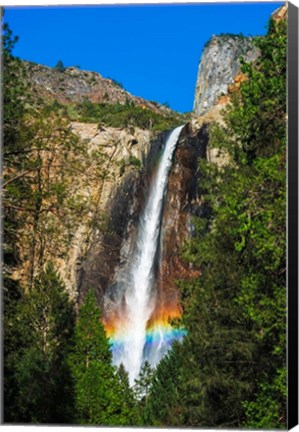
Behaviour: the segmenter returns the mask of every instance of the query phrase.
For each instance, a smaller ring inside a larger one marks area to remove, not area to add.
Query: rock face
[[[152,317],[153,321],[159,319],[159,315],[165,313],[166,308],[175,317],[180,316],[180,308],[179,293],[175,284],[175,278],[188,278],[198,276],[198,270],[192,268],[179,258],[182,246],[191,234],[192,229],[191,216],[198,213],[201,204],[198,194],[198,157],[206,157],[206,149],[208,137],[206,127],[194,129],[190,123],[182,131],[174,156],[174,160],[169,177],[168,188],[162,221],[162,228],[161,247],[157,283],[157,306]],[[108,220],[108,226],[104,234],[100,232],[96,234],[88,250],[78,274],[78,287],[81,300],[84,296],[86,290],[91,287],[95,288],[96,293],[99,304],[104,307],[105,294],[108,289],[110,300],[117,302],[121,295],[117,282],[118,276],[127,265],[134,246],[140,211],[144,206],[151,175],[155,173],[156,164],[166,134],[161,134],[152,142],[142,170],[129,173],[110,196],[107,208]],[[104,313],[109,315],[109,301],[105,306]]]
[[[111,298],[121,295],[114,291],[115,282],[118,278],[118,274],[127,266],[129,258],[132,252],[137,231],[139,215],[146,199],[150,178],[155,169],[156,162],[163,144],[165,133],[163,133],[151,141],[149,138],[146,146],[143,142],[143,165],[141,169],[137,170],[128,170],[120,180],[120,181],[114,184],[114,188],[110,189],[110,193],[106,204],[107,226],[104,232],[98,231],[94,236],[78,274],[77,284],[80,301],[84,296],[85,292],[91,287],[95,289],[99,305],[103,306],[104,296],[108,288],[111,293]]]
[[[280,7],[276,10],[275,10],[271,16],[272,19],[277,22],[282,20],[286,20],[287,19],[288,9],[288,3],[286,3]]]
[[[256,59],[259,53],[257,49],[252,43],[252,39],[234,35],[222,35],[220,36],[213,36],[211,40],[207,43],[203,51],[199,66],[195,92],[194,107],[194,113],[199,116],[208,112],[218,100],[222,96],[226,95],[229,90],[229,85],[234,84],[234,79],[238,74],[240,78],[238,82],[243,79],[240,73],[240,57],[243,57],[245,61],[252,61]]]
[[[50,214],[44,222],[44,227],[39,236],[39,241],[44,244],[43,257],[45,261],[51,260],[56,265],[70,295],[76,301],[78,297],[78,282],[80,278],[82,266],[93,243],[100,247],[96,240],[100,237],[102,241],[111,243],[111,247],[115,247],[118,236],[123,236],[123,226],[129,218],[128,214],[123,211],[121,202],[129,202],[133,196],[131,187],[138,175],[139,169],[136,163],[141,166],[146,157],[150,147],[150,131],[137,128],[133,130],[112,128],[99,128],[97,124],[72,122],[71,127],[72,132],[78,137],[78,143],[84,150],[74,166],[79,170],[73,174],[68,172],[64,180],[71,184],[70,197],[81,206],[65,208],[63,213],[58,215]],[[29,278],[30,266],[30,231],[27,227],[20,235],[21,265],[17,267],[12,275],[13,279],[22,281],[26,284]],[[64,155],[57,153],[57,165],[65,165]],[[110,254],[104,264],[101,259],[101,266],[111,268]],[[49,228],[54,225],[53,235],[49,235]],[[39,272],[39,265],[36,261],[35,269]],[[99,278],[101,273],[97,273],[94,278]],[[110,222],[110,212],[113,216]],[[72,158],[72,151],[68,157]]]
[[[90,220],[86,219],[82,220],[78,228],[79,240],[74,250],[74,255],[70,254],[64,266],[66,270],[64,279],[69,281],[70,289],[76,292],[77,298],[81,299],[86,289],[91,285],[96,288],[96,284],[106,286],[115,266],[115,261],[118,256],[117,251],[120,247],[133,206],[136,186],[140,178],[140,172],[138,167],[129,163],[132,157],[139,161],[141,167],[145,160],[150,148],[150,132],[136,128],[131,132],[125,129],[107,128],[99,130],[96,124],[71,123],[73,130],[83,142],[87,142],[90,153],[98,152],[104,156],[105,175],[94,179],[93,189],[88,192],[93,194],[96,204],[90,214]],[[90,255],[99,257],[90,262]],[[81,190],[84,194],[84,185]]]
[[[113,80],[104,78],[99,73],[95,72],[86,71],[73,67],[69,67],[61,71],[45,66],[24,61],[24,64],[28,72],[28,75],[33,88],[33,92],[40,97],[50,100],[56,100],[63,104],[79,103],[86,99],[95,103],[106,103],[110,104],[131,102],[138,106],[147,108],[159,113],[163,113],[171,111],[165,106],[150,102],[140,97],[133,96]]]
[[[192,216],[198,213],[201,203],[198,189],[199,181],[198,158],[205,158],[208,135],[205,127],[195,130],[189,122],[182,132],[175,153],[172,168],[169,176],[168,187],[162,222],[162,235],[160,259],[157,281],[157,297],[156,308],[152,317],[152,321],[159,321],[167,311],[170,319],[178,318],[181,314],[179,291],[176,285],[176,280],[181,279],[189,279],[194,277],[198,277],[199,273],[198,269],[193,268],[191,264],[184,262],[181,257],[182,248],[184,244],[192,234]]]

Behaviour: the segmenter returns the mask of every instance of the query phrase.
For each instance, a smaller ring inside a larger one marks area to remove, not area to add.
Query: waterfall
[[[181,131],[184,126],[179,126],[171,132],[166,141],[164,150],[154,179],[149,191],[148,197],[143,211],[140,216],[138,227],[136,243],[125,277],[122,283],[123,296],[121,316],[114,325],[114,333],[111,339],[114,364],[123,364],[129,375],[130,385],[134,384],[134,380],[138,377],[143,361],[147,358],[153,366],[160,360],[168,348],[169,344],[169,335],[163,334],[163,328],[157,328],[155,334],[150,334],[151,340],[155,342],[146,355],[147,335],[147,325],[155,306],[155,259],[157,254],[161,229],[161,222],[164,197],[167,189],[168,177],[172,162],[173,154]],[[167,329],[169,333],[169,324]]]

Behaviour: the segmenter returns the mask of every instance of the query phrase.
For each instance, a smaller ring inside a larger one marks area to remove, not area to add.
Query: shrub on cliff
[[[98,103],[93,103],[86,99],[83,102],[72,108],[72,110],[68,110],[71,120],[73,119],[85,122],[92,122],[96,123],[100,122],[101,127],[103,125],[117,128],[138,127],[142,129],[152,129],[155,131],[161,131],[171,129],[179,124],[184,122],[180,115],[174,113],[162,115],[155,112],[149,109],[140,107],[130,103],[122,104],[118,103],[114,104]]]
[[[60,59],[55,66],[54,69],[60,72],[64,72],[65,70],[65,68],[63,63]]]

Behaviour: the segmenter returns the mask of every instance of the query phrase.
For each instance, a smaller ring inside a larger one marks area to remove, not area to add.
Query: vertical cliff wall
[[[144,206],[152,176],[155,175],[155,171],[161,152],[166,133],[160,135],[151,144],[142,169],[126,175],[111,195],[106,209],[107,213],[107,228],[104,233],[98,232],[95,236],[78,273],[78,281],[79,297],[82,298],[89,287],[95,288],[99,304],[104,307],[106,318],[111,313],[118,301],[122,298],[117,281],[120,275],[125,269],[133,249],[140,212]],[[189,278],[193,271],[183,263],[179,257],[182,245],[189,235],[191,228],[191,216],[196,210],[198,203],[198,157],[206,157],[206,149],[207,135],[205,127],[195,131],[189,123],[183,130],[175,152],[172,168],[169,176],[168,189],[165,201],[162,226],[161,251],[158,273],[158,303],[157,314],[161,314],[166,307],[178,314],[180,309],[178,292],[174,282],[175,278],[184,275]],[[106,301],[104,306],[104,296]]]
[[[112,287],[116,269],[126,263],[134,235],[134,231],[142,201],[142,195],[147,177],[145,173],[147,169],[148,153],[153,153],[149,131],[134,130],[134,137],[127,131],[114,130],[119,138],[115,143],[116,136],[111,137],[112,163],[109,177],[104,182],[104,187],[101,194],[101,200],[97,221],[95,218],[95,228],[90,234],[89,242],[84,254],[78,256],[77,277],[76,283],[79,302],[83,299],[85,292],[90,288],[95,289],[99,305],[103,306],[103,296],[108,287]],[[141,167],[130,163],[132,156],[139,161]],[[107,140],[105,140],[104,147],[108,146]]]
[[[204,49],[200,60],[196,85],[194,103],[194,113],[199,116],[208,112],[217,101],[219,97],[228,93],[228,86],[234,82],[234,78],[240,73],[240,57],[243,57],[245,61],[252,61],[257,58],[259,53],[257,49],[253,44],[251,38],[246,38],[242,36],[229,35],[213,36]]]
[[[197,213],[201,203],[198,188],[199,181],[198,158],[206,158],[206,149],[208,137],[206,127],[204,126],[198,129],[192,127],[191,123],[188,123],[182,131],[174,156],[172,168],[169,176],[168,187],[162,222],[161,250],[157,282],[157,306],[152,320],[161,321],[165,320],[165,314],[170,319],[179,317],[181,314],[179,291],[175,281],[178,279],[186,279],[198,276],[198,271],[182,260],[181,255],[183,245],[188,239],[192,233],[192,216]]]

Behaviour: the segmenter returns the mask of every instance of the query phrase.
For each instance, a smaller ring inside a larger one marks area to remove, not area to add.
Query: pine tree
[[[17,395],[17,383],[15,371],[15,366],[17,354],[18,351],[22,345],[22,335],[20,334],[16,319],[18,304],[22,295],[22,291],[18,282],[14,281],[5,274],[4,273],[3,282],[3,327],[3,405],[4,409],[3,414],[5,423],[15,422],[18,418]]]
[[[151,387],[154,374],[154,369],[153,369],[148,361],[145,361],[142,366],[138,377],[135,381],[134,390],[136,397],[139,401],[146,401]]]
[[[62,60],[58,60],[58,61],[54,69],[59,71],[60,72],[64,72],[65,68],[63,63]]]
[[[74,320],[73,307],[65,291],[64,285],[58,276],[52,264],[50,262],[43,273],[34,280],[34,284],[31,290],[25,294],[17,309],[16,324],[16,332],[19,333],[22,344],[15,354],[15,367],[14,372],[17,388],[17,412],[14,421],[34,423],[65,423],[69,421],[72,406],[70,374],[66,362]]]
[[[134,418],[134,406],[125,372],[122,368],[117,374],[116,368],[112,364],[112,356],[109,343],[101,319],[101,312],[97,305],[94,292],[91,289],[86,295],[83,303],[80,309],[79,316],[75,327],[74,342],[74,348],[69,358],[69,362],[73,377],[75,397],[75,414],[74,421],[77,424],[88,425],[130,425]]]
[[[147,425],[164,427],[177,426],[181,426],[184,424],[182,416],[182,411],[180,407],[179,374],[181,363],[179,349],[179,345],[174,345],[158,365],[153,377],[152,382],[146,403],[143,412],[144,425]]]
[[[4,257],[5,271],[9,272],[9,267],[15,265],[18,260],[18,254],[15,246],[17,239],[17,231],[23,226],[24,218],[18,214],[15,207],[5,205],[9,197],[14,204],[21,194],[28,189],[28,184],[21,179],[15,182],[13,186],[6,188],[6,184],[9,177],[10,172],[15,171],[19,174],[22,169],[22,165],[16,156],[23,150],[26,145],[21,138],[21,132],[24,126],[24,117],[26,110],[25,105],[28,98],[28,89],[25,83],[25,71],[20,60],[12,55],[12,51],[19,37],[13,35],[7,23],[6,22],[3,26],[3,78],[2,82],[3,88],[3,162],[5,169],[3,180],[3,199],[5,214],[3,227],[4,231]]]
[[[128,374],[125,369],[122,363],[117,370],[118,386],[118,398],[120,402],[121,400],[122,406],[122,421],[121,425],[134,426],[141,425],[141,418],[138,405],[138,402],[135,397],[133,389],[130,387]]]

